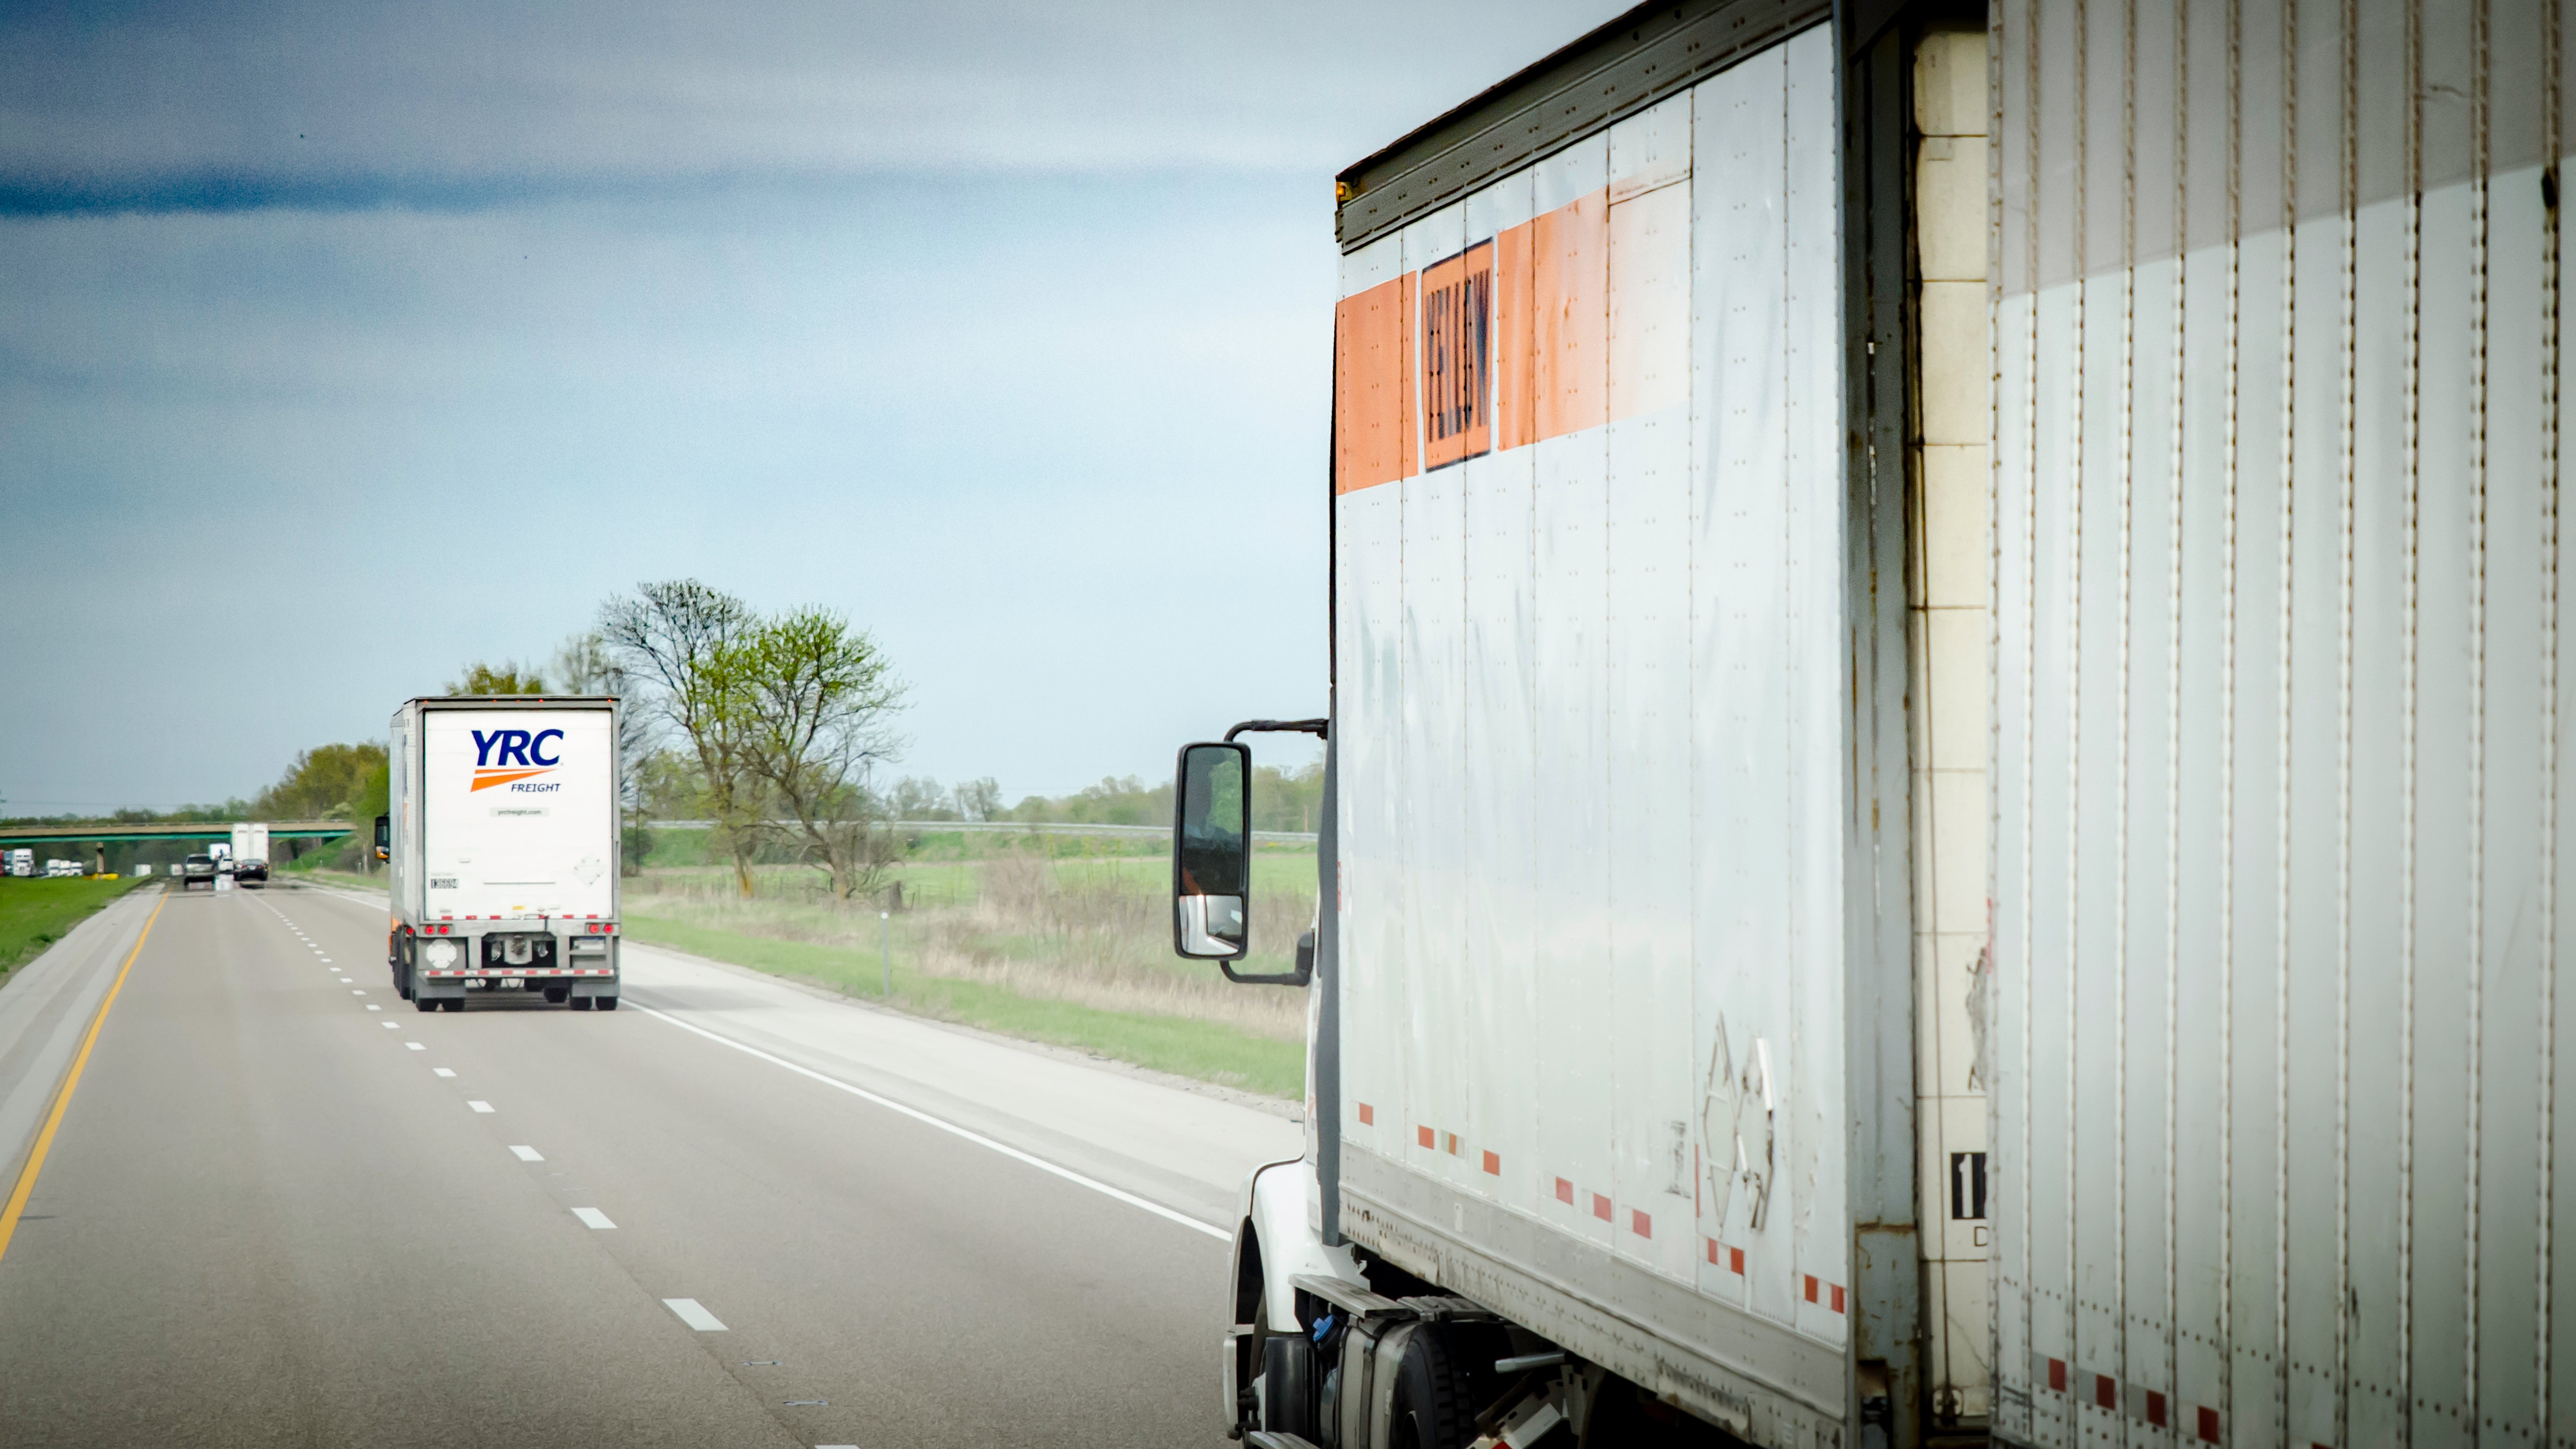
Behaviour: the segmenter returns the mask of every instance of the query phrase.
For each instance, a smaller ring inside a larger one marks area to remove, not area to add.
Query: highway
[[[0,990],[0,1183],[17,1184],[40,1136],[44,1155],[0,1255],[0,1445],[1206,1445],[1222,1442],[1215,1373],[1231,1197],[1248,1165],[1297,1153],[1301,1129],[1281,1114],[813,994],[748,973],[630,947],[624,1009],[606,1014],[494,999],[459,1014],[417,1012],[388,986],[381,898],[286,887],[184,895],[144,889],[102,912]],[[59,1089],[94,1022],[96,1033],[67,1101]]]

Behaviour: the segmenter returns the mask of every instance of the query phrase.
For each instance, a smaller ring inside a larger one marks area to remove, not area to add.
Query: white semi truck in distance
[[[490,696],[413,699],[392,718],[390,813],[378,821],[379,847],[388,863],[393,917],[387,952],[395,989],[422,1011],[460,1011],[472,995],[534,993],[577,1010],[615,1009],[619,1001],[618,912],[620,871],[618,701],[607,697]]]
[[[237,884],[264,884],[267,878],[269,862],[269,827],[263,823],[234,824],[231,830],[230,851],[233,862],[233,874]]]
[[[1305,1151],[1246,1184],[1219,1362],[1227,1423],[1254,1448],[2562,1443],[2576,1418],[2576,629],[2562,582],[2564,38],[2545,7],[1680,0],[1638,8],[1416,130],[1338,176],[1327,719],[1253,722],[1185,750],[1176,794],[1176,946],[1228,964],[1251,951],[1250,763],[1234,735],[1305,726],[1327,734]]]

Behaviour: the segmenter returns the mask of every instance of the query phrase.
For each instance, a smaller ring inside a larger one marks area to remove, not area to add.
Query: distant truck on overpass
[[[395,989],[422,1010],[460,1011],[473,993],[537,991],[576,1010],[617,1008],[620,982],[617,934],[620,872],[618,702],[608,697],[493,696],[413,699],[391,719],[392,799],[381,829],[389,870],[393,920],[387,953]]]

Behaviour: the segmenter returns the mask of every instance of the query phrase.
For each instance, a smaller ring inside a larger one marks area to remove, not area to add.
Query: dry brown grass
[[[1306,994],[1298,989],[1241,987],[1225,981],[1212,964],[1182,961],[1171,954],[1169,904],[1160,860],[1054,861],[1032,854],[1007,853],[918,873],[907,886],[911,906],[891,922],[897,959],[927,975],[975,980],[1025,997],[1062,1001],[1107,1011],[1213,1022],[1272,1039],[1301,1040],[1305,1029]],[[874,954],[881,928],[875,903],[840,903],[796,873],[763,873],[753,899],[739,898],[728,873],[658,870],[631,884],[638,912],[715,930],[830,945]],[[1254,940],[1282,948],[1248,963],[1249,970],[1286,970],[1285,948],[1306,925],[1312,906],[1291,889],[1254,895]]]

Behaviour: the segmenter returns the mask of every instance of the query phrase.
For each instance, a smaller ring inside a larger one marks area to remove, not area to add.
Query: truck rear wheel
[[[443,1004],[445,1009],[450,1012],[460,1013],[464,1010],[465,1002],[462,997],[446,998]]]
[[[1463,1449],[1475,1436],[1467,1385],[1452,1360],[1447,1341],[1437,1324],[1425,1324],[1411,1335],[1397,1370],[1392,1399],[1391,1449]]]
[[[436,999],[424,996],[416,997],[414,1003],[418,1011],[425,1013],[433,1012],[438,1009],[438,1003]]]
[[[619,1001],[618,997],[614,995],[604,995],[596,998],[598,1009],[605,1011],[613,1011],[617,1009]]]
[[[576,996],[571,1001],[571,1008],[576,1011],[588,1011],[593,1009],[594,1003],[594,998],[586,996]]]

